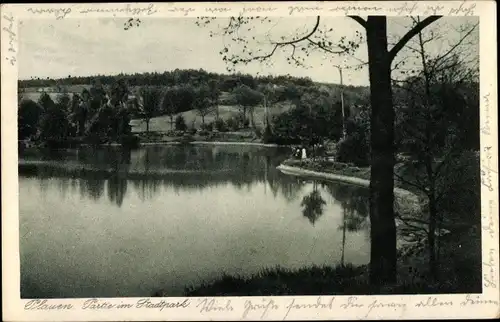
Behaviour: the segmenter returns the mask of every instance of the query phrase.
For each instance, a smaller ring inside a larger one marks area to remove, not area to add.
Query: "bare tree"
[[[393,205],[394,201],[394,190],[393,171],[395,162],[394,149],[394,114],[391,81],[391,65],[398,52],[414,37],[422,30],[440,18],[440,16],[431,16],[427,17],[414,26],[389,50],[387,36],[387,16],[369,16],[365,19],[358,16],[349,16],[354,20],[365,30],[368,49],[368,59],[371,99],[371,170],[370,193],[371,249],[370,274],[370,281],[374,286],[396,283],[396,229]],[[243,17],[230,17],[228,23],[222,30],[223,35],[231,37],[234,43],[240,44],[242,48],[241,53],[229,55],[228,45],[221,52],[223,60],[229,64],[234,66],[241,63],[245,64],[253,61],[264,62],[274,55],[279,50],[290,49],[290,55],[286,61],[301,66],[305,66],[305,62],[310,51],[319,50],[333,55],[352,54],[359,48],[362,37],[361,33],[356,34],[357,39],[349,41],[344,37],[337,42],[330,41],[329,35],[335,28],[320,29],[321,16],[317,16],[311,29],[302,35],[287,40],[284,36],[280,41],[270,41],[271,49],[267,52],[262,54],[262,48],[255,50],[249,46],[249,37],[244,38],[237,32],[241,29],[253,29],[248,24],[252,21],[271,21],[265,17]],[[202,18],[197,23],[204,26],[215,18]],[[301,59],[298,55],[299,51],[306,54]]]
[[[477,81],[477,68],[467,58],[467,54],[462,50],[470,46],[461,47],[479,24],[476,24],[463,30],[463,34],[456,43],[451,45],[448,50],[433,57],[429,55],[425,45],[436,40],[439,36],[431,33],[429,37],[424,37],[423,32],[418,33],[416,48],[412,49],[419,57],[421,64],[421,71],[413,70],[411,74],[400,87],[404,92],[406,99],[403,103],[406,113],[401,113],[403,117],[407,116],[401,123],[399,127],[403,133],[403,145],[410,151],[411,159],[405,165],[405,175],[395,174],[400,181],[419,190],[427,196],[429,217],[426,223],[429,255],[429,269],[433,278],[438,279],[437,258],[439,252],[436,248],[436,238],[440,237],[442,218],[438,205],[441,197],[445,193],[446,185],[440,183],[448,166],[463,150],[464,144],[460,141],[462,137],[454,128],[453,114],[461,114],[466,108],[477,108],[477,106],[468,107],[467,94],[462,96],[460,92],[475,92],[474,85]],[[420,22],[420,18],[414,18],[415,25]],[[479,118],[476,124],[479,128]]]

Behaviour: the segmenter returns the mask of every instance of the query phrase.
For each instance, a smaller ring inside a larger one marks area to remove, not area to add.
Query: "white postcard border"
[[[494,1],[432,1],[342,2],[189,3],[71,4],[10,4],[1,6],[2,23],[1,51],[2,105],[1,115],[2,151],[2,278],[3,319],[9,321],[171,320],[232,320],[249,319],[253,320],[318,319],[405,319],[456,318],[487,318],[498,317],[500,308],[498,245],[498,160],[497,121],[496,10]],[[211,298],[188,298],[189,307],[181,307],[186,298],[123,298],[97,299],[101,308],[84,308],[90,299],[56,299],[36,304],[66,306],[72,309],[27,309],[36,305],[20,298],[18,194],[17,159],[17,48],[17,23],[22,19],[69,19],[75,17],[167,17],[232,16],[240,14],[247,15],[288,16],[342,15],[458,15],[480,16],[480,66],[481,128],[489,126],[489,131],[481,130],[481,164],[482,176],[487,176],[493,183],[493,190],[482,184],[482,217],[483,275],[492,280],[496,287],[484,287],[481,295],[428,295],[350,296],[225,297]],[[203,312],[197,306],[201,301],[214,299],[221,304],[229,302],[233,310]],[[259,310],[247,311],[248,301],[264,306]],[[180,302],[179,307],[170,309],[161,303],[168,303]],[[417,306],[419,302],[427,303],[429,296],[433,305]],[[157,306],[145,309],[147,299]],[[301,309],[294,308],[290,303],[307,305]],[[470,300],[489,302],[472,304]],[[107,309],[105,302],[116,306]]]

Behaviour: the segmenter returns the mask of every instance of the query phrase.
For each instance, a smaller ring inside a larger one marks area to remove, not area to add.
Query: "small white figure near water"
[[[307,157],[306,149],[304,148],[302,148],[302,159],[306,159]]]

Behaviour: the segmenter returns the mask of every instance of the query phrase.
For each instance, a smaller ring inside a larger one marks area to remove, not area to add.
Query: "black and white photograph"
[[[484,289],[498,283],[498,271],[485,269],[485,262],[497,267],[499,261],[484,257],[482,236],[489,233],[482,223],[481,191],[497,189],[496,173],[485,175],[481,159],[490,148],[482,144],[481,132],[496,131],[494,123],[481,125],[480,60],[480,16],[471,15],[345,15],[276,16],[262,10],[233,16],[148,17],[155,7],[145,4],[134,10],[129,3],[122,8],[129,16],[73,17],[62,9],[32,14],[17,22],[17,136],[20,299],[38,299],[216,297],[415,295],[468,294],[462,305],[478,304]],[[436,297],[423,297],[422,306],[437,306]]]

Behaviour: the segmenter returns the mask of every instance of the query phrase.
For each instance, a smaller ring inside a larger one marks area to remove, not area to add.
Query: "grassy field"
[[[150,131],[164,132],[171,129],[169,116],[159,116],[150,120]],[[191,110],[182,113],[188,127],[192,127],[194,121],[195,128],[199,128],[202,122],[202,118],[198,115],[196,110]],[[234,116],[236,116],[241,112],[237,106],[219,106],[219,115],[222,119],[226,120]],[[290,109],[292,105],[289,103],[280,103],[269,108],[269,112],[270,118],[274,115],[280,114]],[[265,112],[264,107],[260,106],[255,108],[254,117],[256,125],[261,128],[264,126]],[[132,131],[136,133],[146,131],[146,124],[140,119],[131,120]],[[205,116],[205,124],[215,120],[215,113]]]

